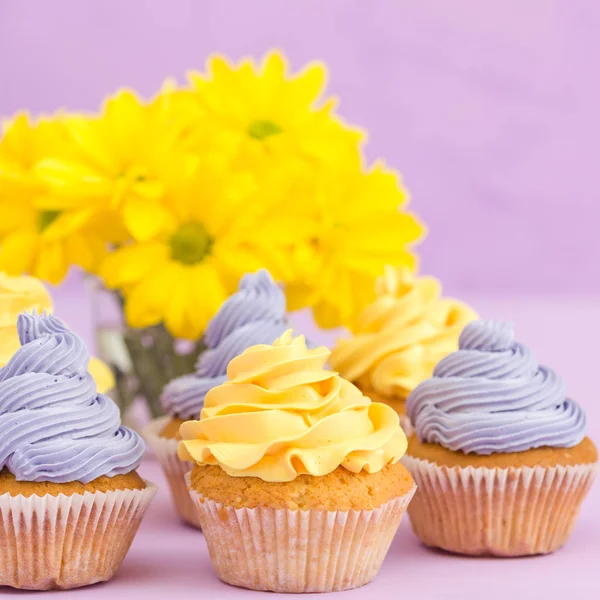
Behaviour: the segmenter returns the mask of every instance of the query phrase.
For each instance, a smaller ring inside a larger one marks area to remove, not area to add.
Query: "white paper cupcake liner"
[[[400,424],[401,427],[405,433],[407,438],[408,438],[414,433],[414,429],[410,420],[408,416],[400,414],[399,416]]]
[[[294,593],[339,591],[359,587],[371,581],[378,572],[416,488],[405,495],[396,498],[374,510],[352,511],[286,510],[263,507],[235,509],[210,500],[190,488],[190,494],[197,508],[213,565],[219,578],[231,585],[257,590]]]
[[[22,495],[12,496],[8,493],[0,495],[0,585],[32,590],[69,589],[109,580],[115,575],[131,544],[143,517],[156,491],[154,484],[147,482],[144,490],[123,490],[54,496],[50,495],[26,497]]]
[[[426,460],[405,456],[402,461],[411,473],[418,487],[418,491],[408,510],[414,533],[427,545],[457,553],[473,555],[517,556],[551,553],[564,544],[573,530],[581,504],[593,482],[598,468],[597,463],[570,466],[497,468],[453,467],[438,465]]]
[[[166,416],[155,419],[144,428],[142,435],[160,463],[168,482],[173,502],[177,512],[184,521],[195,527],[200,528],[197,512],[190,498],[185,478],[186,473],[190,472],[193,467],[194,463],[180,460],[177,453],[179,443],[176,439],[163,438],[159,434],[172,417]]]

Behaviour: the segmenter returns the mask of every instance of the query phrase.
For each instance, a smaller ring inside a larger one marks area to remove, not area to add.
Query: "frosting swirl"
[[[457,348],[458,337],[465,324],[477,318],[475,312],[462,302],[441,296],[441,286],[438,280],[432,277],[416,277],[406,268],[387,267],[384,276],[377,281],[375,301],[364,309],[353,328],[353,338],[339,340],[331,355],[331,365],[344,377],[356,383],[366,390],[371,389],[385,396],[404,398],[422,381],[431,376],[435,364],[443,357]]]
[[[552,370],[538,364],[530,350],[514,340],[512,324],[492,321],[474,321],[466,326],[459,339],[459,350],[442,359],[434,370],[433,377],[420,384],[408,398],[407,412],[421,441],[437,443],[451,450],[486,455],[496,452],[518,452],[544,446],[559,447],[573,447],[582,441],[585,435],[586,423],[585,414],[578,404],[567,397],[564,381]]]
[[[214,387],[227,381],[227,366],[230,361],[250,346],[257,344],[270,344],[284,332],[287,326],[285,316],[286,302],[284,293],[274,281],[268,271],[262,269],[256,273],[243,275],[239,285],[239,290],[226,301],[210,322],[204,335],[204,341],[208,349],[201,354],[196,366],[196,373],[179,377],[165,386],[161,399],[164,408],[169,414],[183,418],[193,418],[199,416],[207,392]]]
[[[181,427],[180,459],[195,461],[199,464],[218,465],[230,475],[258,477],[268,482],[288,482],[303,474],[323,476],[341,466],[356,474],[362,470],[370,473],[377,472],[389,463],[397,462],[405,452],[407,443],[396,412],[386,405],[372,402],[352,384],[324,367],[330,353],[324,346],[308,350],[303,335],[293,339],[290,329],[272,345],[255,345],[228,363],[228,382],[212,389],[207,395],[200,420],[186,422]]]
[[[24,313],[18,317],[18,333],[21,346],[0,372],[0,470],[6,467],[18,480],[62,483],[76,481],[87,483],[99,477],[125,474],[138,467],[144,452],[144,443],[136,433],[120,425],[119,409],[109,397],[97,393],[94,381],[87,371],[89,355],[83,341],[53,316]]]
[[[20,346],[17,328],[17,320],[20,313],[24,311],[40,313],[44,311],[49,314],[53,311],[52,300],[48,291],[40,280],[26,275],[12,277],[0,271],[0,367],[6,364]],[[114,378],[108,366],[98,359],[91,357],[88,369],[96,382],[99,392],[103,393],[114,387]]]

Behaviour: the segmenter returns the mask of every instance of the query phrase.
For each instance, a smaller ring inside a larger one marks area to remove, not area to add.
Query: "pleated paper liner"
[[[143,517],[156,491],[154,484],[146,482],[148,486],[142,490],[125,490],[54,496],[12,496],[8,493],[0,495],[0,585],[32,590],[69,589],[109,580],[115,575],[131,544]]]
[[[219,578],[228,584],[255,590],[296,593],[341,591],[361,586],[371,581],[378,572],[416,487],[407,494],[394,499],[376,509],[359,511],[333,511],[272,509],[266,507],[235,509],[210,500],[191,489],[190,494],[196,505],[214,568]]]
[[[508,468],[452,467],[438,465],[426,460],[405,456],[402,461],[411,473],[418,487],[418,491],[408,510],[414,532],[426,545],[457,553],[470,555],[519,556],[551,553],[561,547],[567,540],[575,525],[581,503],[592,485],[598,468],[596,463],[569,466]]]
[[[191,500],[185,479],[185,475],[193,468],[194,463],[181,461],[177,454],[178,440],[165,438],[159,435],[171,417],[167,416],[154,419],[142,432],[144,438],[160,463],[168,482],[173,502],[177,512],[184,521],[195,527],[200,528],[197,512]]]
[[[399,414],[399,417],[400,425],[403,430],[408,438],[414,433],[414,429],[410,420],[406,415]]]

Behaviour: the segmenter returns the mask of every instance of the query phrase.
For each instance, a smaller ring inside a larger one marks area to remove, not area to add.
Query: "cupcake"
[[[166,386],[160,399],[167,416],[154,420],[143,432],[144,437],[159,459],[168,481],[177,513],[189,524],[199,526],[197,513],[190,499],[184,476],[194,465],[180,461],[177,454],[179,427],[185,420],[199,418],[207,391],[227,380],[226,372],[229,361],[251,345],[263,343],[271,343],[287,329],[285,313],[286,305],[285,295],[267,271],[263,269],[254,274],[246,274],[241,280],[238,291],[228,299],[208,325],[203,341],[208,349],[199,357],[196,373],[175,379]]]
[[[467,325],[460,336],[459,349],[438,363],[432,377],[417,387],[408,398],[407,411],[416,429],[404,461],[420,488],[409,510],[410,520],[417,536],[427,545],[462,554],[516,556],[551,553],[565,543],[574,527],[579,508],[594,479],[598,458],[595,446],[585,435],[586,419],[581,407],[566,395],[564,382],[554,371],[537,363],[529,349],[514,341],[512,324],[477,320]]]
[[[441,286],[438,280],[432,277],[415,277],[409,269],[387,267],[383,276],[376,282],[376,300],[362,311],[352,329],[353,338],[339,340],[331,355],[330,365],[345,378],[352,382],[374,401],[386,403],[399,413],[401,425],[409,436],[412,431],[410,421],[406,415],[406,400],[410,392],[420,383],[431,376],[435,364],[446,355],[457,349],[459,334],[467,323],[477,318],[475,312],[462,302],[441,296]]]
[[[121,426],[118,407],[108,397],[97,393],[95,383],[87,371],[89,356],[83,341],[52,316],[24,313],[18,317],[18,332],[21,346],[0,372],[0,540],[0,585],[37,590],[74,588],[108,580],[116,573],[131,543],[143,516],[155,492],[154,486],[143,481],[136,471],[144,452],[143,442],[137,434]]]
[[[416,487],[409,473],[399,461],[406,448],[406,437],[399,425],[398,415],[387,405],[372,402],[353,385],[324,367],[330,353],[325,347],[307,349],[303,336],[292,339],[290,330],[272,345],[254,345],[228,363],[228,381],[209,391],[199,421],[188,421],[181,426],[180,458],[197,463],[187,478],[217,576],[226,583],[246,588],[279,592],[326,592],[356,588],[375,578]]]
[[[4,273],[0,272],[0,366],[5,365],[19,347],[19,338],[17,332],[17,319],[19,314],[24,311],[40,313],[44,311],[49,314],[53,311],[52,300],[48,291],[40,280],[30,276],[9,276]],[[114,377],[109,367],[101,361],[92,357],[89,363],[88,369],[93,378],[100,393],[106,393],[114,387]]]

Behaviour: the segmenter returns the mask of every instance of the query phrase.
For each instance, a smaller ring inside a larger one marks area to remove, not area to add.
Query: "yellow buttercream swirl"
[[[19,314],[24,311],[33,312],[31,311],[52,313],[53,305],[51,297],[48,291],[41,281],[31,276],[10,276],[0,271],[0,367],[5,365],[21,346],[17,331],[17,319]],[[92,357],[89,363],[89,371],[96,383],[98,392],[105,393],[114,387],[114,377],[109,367],[101,361]]]
[[[227,371],[229,380],[208,392],[199,421],[188,421],[181,426],[180,459],[194,461],[200,465],[219,465],[228,475],[258,477],[269,482],[288,482],[303,474],[323,476],[341,466],[356,474],[362,470],[370,473],[378,472],[387,464],[397,462],[406,451],[407,443],[396,413],[386,405],[372,402],[352,384],[324,367],[331,353],[324,347],[308,350],[303,336],[293,338],[290,329],[272,345],[252,346],[230,362]]]
[[[458,336],[467,323],[478,318],[476,313],[467,305],[457,300],[443,297],[440,281],[432,277],[416,277],[406,268],[395,269],[388,267],[377,283],[375,301],[363,310],[354,327],[352,338],[339,340],[331,355],[330,364],[345,378],[356,383],[364,389],[371,389],[383,395],[404,399],[420,383],[432,375],[434,366],[445,356],[458,349]]]

